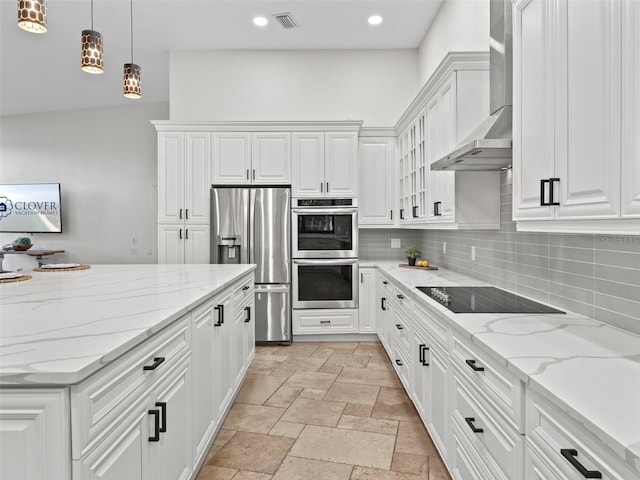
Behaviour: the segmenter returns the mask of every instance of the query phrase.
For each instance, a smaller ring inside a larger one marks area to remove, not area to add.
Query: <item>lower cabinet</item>
[[[71,467],[70,455],[71,450],[68,432],[69,418],[69,393],[67,388],[55,388],[50,389],[0,389],[0,465],[0,479],[57,480],[66,480],[70,477]]]
[[[375,277],[375,268],[371,267],[359,267],[360,278],[359,291],[359,306],[358,313],[359,333],[376,333],[376,311],[374,307],[374,298],[376,290]]]
[[[358,309],[308,309],[306,310],[293,310],[293,333],[297,335],[314,334],[335,334],[358,333]]]

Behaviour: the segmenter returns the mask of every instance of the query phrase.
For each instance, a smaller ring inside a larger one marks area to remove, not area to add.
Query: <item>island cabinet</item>
[[[634,0],[606,0],[595,2],[577,2],[565,0],[516,0],[514,4],[514,91],[513,214],[520,230],[631,234],[640,232],[640,144],[637,133],[640,126],[640,81],[640,5]]]
[[[358,196],[358,136],[357,131],[327,131],[323,132],[293,132],[292,137],[292,196],[297,197],[339,197],[349,198]]]
[[[246,184],[261,185],[287,184],[291,183],[291,136],[289,132],[214,132],[213,137],[213,163],[212,184],[218,185],[227,184],[239,185]]]

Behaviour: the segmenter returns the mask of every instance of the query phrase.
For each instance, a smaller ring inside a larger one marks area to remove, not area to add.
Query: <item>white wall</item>
[[[63,249],[68,253],[51,257],[52,262],[113,263],[155,263],[157,259],[156,247],[157,201],[157,157],[156,132],[149,119],[168,119],[168,103],[151,103],[117,107],[0,117],[0,183],[29,183],[52,182],[61,184],[63,234],[30,234],[35,248]],[[14,240],[19,234],[0,234],[0,242],[4,244]],[[132,236],[137,238],[138,255],[132,254]]]
[[[426,82],[449,51],[489,51],[489,0],[444,0],[443,4],[435,17],[418,50],[418,79],[420,87]]]
[[[417,49],[401,50],[360,50],[234,51],[172,52],[170,64],[170,120],[217,120],[221,121],[264,120],[302,121],[309,120],[363,120],[366,126],[389,126],[394,124],[417,92]]]

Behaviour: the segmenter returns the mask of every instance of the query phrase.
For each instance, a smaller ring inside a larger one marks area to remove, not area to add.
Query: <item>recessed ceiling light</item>
[[[368,18],[368,23],[371,25],[378,25],[383,22],[381,21],[383,20],[381,16],[377,15],[373,15]]]
[[[257,26],[265,26],[268,24],[268,20],[264,17],[259,16],[254,18],[253,19],[253,23]]]

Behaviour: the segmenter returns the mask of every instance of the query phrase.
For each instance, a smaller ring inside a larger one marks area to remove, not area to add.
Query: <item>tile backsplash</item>
[[[418,244],[425,258],[436,265],[459,272],[531,298],[579,313],[617,327],[640,334],[640,236],[537,233],[517,232],[512,217],[512,194],[511,171],[501,173],[501,229],[496,231],[479,230],[467,231],[437,230],[360,230],[361,258],[369,260],[402,260],[404,248],[410,244]],[[389,249],[390,238],[402,238],[402,249]],[[475,246],[476,258],[472,261],[471,246]],[[446,254],[443,254],[443,243],[446,243]]]

